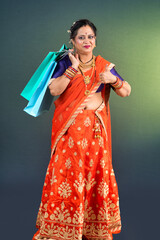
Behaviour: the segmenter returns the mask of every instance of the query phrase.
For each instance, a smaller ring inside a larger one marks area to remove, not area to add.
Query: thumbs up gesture
[[[99,74],[100,80],[102,83],[107,84],[109,83],[112,84],[116,82],[116,76],[114,76],[110,71],[110,67],[109,69],[108,65],[105,66],[105,71]]]

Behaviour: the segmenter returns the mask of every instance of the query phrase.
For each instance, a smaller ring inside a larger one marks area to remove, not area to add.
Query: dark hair
[[[96,37],[96,34],[97,30],[94,24],[90,21],[86,19],[81,19],[79,20],[75,22],[74,22],[70,29],[70,39],[74,39],[76,36],[79,29],[80,28],[84,26],[88,26],[86,25],[90,26],[93,31]]]

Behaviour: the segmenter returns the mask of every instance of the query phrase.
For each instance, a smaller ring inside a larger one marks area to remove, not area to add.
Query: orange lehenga
[[[110,85],[105,85],[102,91],[103,103],[95,110],[89,110],[83,109],[86,103],[97,90],[100,84],[98,80],[99,73],[103,71],[107,63],[110,67],[114,66],[100,56],[96,56],[96,71],[91,82],[89,87],[91,92],[87,97],[84,93],[86,89],[81,75],[77,74],[64,92],[55,102],[56,107],[53,119],[52,132],[52,142],[51,146],[52,150],[51,159],[47,171],[43,189],[42,198],[37,218],[36,226],[39,230],[34,234],[33,240],[81,240],[83,235],[90,240],[94,239],[99,240],[105,239],[109,240],[113,239],[112,234],[121,232],[121,222],[119,204],[118,189],[112,165],[111,146],[111,130],[109,104],[108,104],[110,89]]]

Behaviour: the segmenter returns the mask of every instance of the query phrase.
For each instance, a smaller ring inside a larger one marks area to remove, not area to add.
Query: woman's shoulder
[[[103,56],[98,55],[97,57],[96,55],[96,65],[101,65],[106,66],[106,65],[111,68],[112,68],[116,65],[107,60],[102,57]]]

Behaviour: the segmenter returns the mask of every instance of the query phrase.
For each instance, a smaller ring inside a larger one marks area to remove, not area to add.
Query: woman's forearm
[[[60,95],[67,87],[70,81],[71,80],[64,75],[63,75],[61,76],[60,77],[51,79],[52,81],[50,85],[49,86],[50,94],[54,96]]]
[[[69,66],[68,69],[67,68],[65,72],[62,76],[55,78],[51,79],[51,83],[49,84],[49,88],[51,95],[55,96],[59,95],[64,92],[64,91],[67,87],[69,83],[77,73],[78,72],[77,68],[78,70],[78,65],[74,64],[71,65],[73,66]]]
[[[122,88],[113,90],[116,92],[117,96],[118,95],[122,97],[126,97],[130,95],[131,91],[131,87],[129,83],[125,81],[124,80]]]

